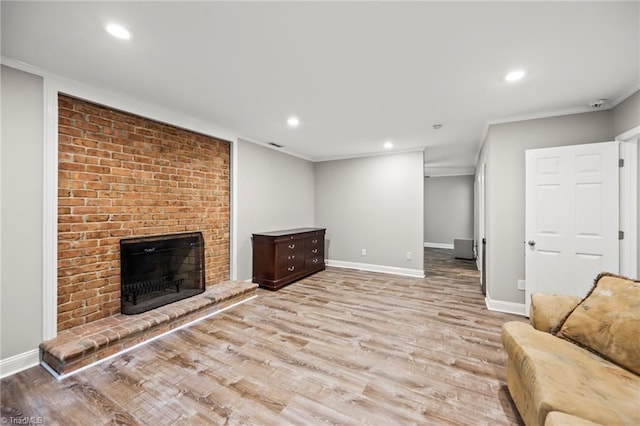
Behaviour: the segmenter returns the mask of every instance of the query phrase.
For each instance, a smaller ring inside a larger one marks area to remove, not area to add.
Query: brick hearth
[[[43,342],[40,346],[42,360],[57,373],[61,375],[69,373],[185,324],[250,298],[256,294],[257,284],[242,282],[225,282],[209,288],[205,293],[137,315],[117,315],[91,322],[87,325],[77,326],[59,333],[56,338]]]

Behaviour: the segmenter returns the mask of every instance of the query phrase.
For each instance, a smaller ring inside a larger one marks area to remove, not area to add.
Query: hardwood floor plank
[[[275,292],[260,290],[257,298],[168,335],[58,382],[38,366],[1,380],[2,417],[40,416],[46,425],[103,424],[148,425],[313,425],[317,424],[364,425],[518,425],[522,424],[505,387],[505,356],[500,339],[500,327],[505,321],[526,319],[486,310],[474,263],[453,258],[451,250],[425,249],[426,279],[330,268]]]

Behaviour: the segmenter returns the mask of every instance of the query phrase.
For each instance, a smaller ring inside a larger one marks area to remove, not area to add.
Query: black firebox
[[[201,232],[193,232],[126,239],[120,240],[121,268],[121,313],[126,314],[137,314],[204,292],[205,288],[204,243]]]

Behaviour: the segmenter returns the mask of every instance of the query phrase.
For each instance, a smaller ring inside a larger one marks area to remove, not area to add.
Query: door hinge
[[[622,158],[620,158],[619,161],[619,166],[620,168],[624,167],[625,163],[625,160]]]
[[[624,231],[619,231],[619,235],[618,233],[619,240],[623,240],[624,238]]]

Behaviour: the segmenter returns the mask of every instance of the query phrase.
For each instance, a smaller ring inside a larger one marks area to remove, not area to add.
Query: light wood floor
[[[523,318],[486,311],[474,262],[453,259],[451,250],[425,249],[426,280],[331,268],[275,292],[260,291],[258,298],[58,382],[39,366],[1,380],[2,420],[27,417],[41,418],[44,425],[165,424],[196,425],[200,424],[311,425],[317,424],[384,425],[427,424],[501,425],[522,424],[507,391],[505,381],[505,356],[500,341],[500,327],[505,321]]]

